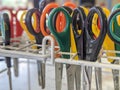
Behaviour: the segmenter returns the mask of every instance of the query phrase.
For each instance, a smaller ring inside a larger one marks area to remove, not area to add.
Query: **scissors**
[[[107,19],[104,13],[100,7],[94,7],[92,8],[91,8],[87,16],[86,17],[85,13],[80,14],[80,11],[78,10],[80,15],[79,16],[79,20],[78,18],[79,24],[76,19],[75,21],[75,16],[73,16],[74,18],[72,19],[72,23],[74,35],[76,41],[77,51],[78,49],[77,53],[78,52],[79,59],[81,59],[89,61],[94,61],[92,62],[96,61],[102,45],[105,37],[107,28],[106,29]],[[92,67],[89,67],[85,66],[84,71],[83,69],[84,78],[83,82],[85,82],[82,89],[85,90],[91,90],[91,85],[92,71]],[[101,28],[100,33],[96,39],[94,38],[94,34],[92,28],[92,21],[95,13],[98,14],[98,15],[100,19]]]
[[[94,18],[92,22],[93,23],[92,28],[94,33],[96,37],[99,35],[100,31],[100,26],[99,19],[97,13],[96,15],[95,13]],[[106,35],[103,45],[103,49],[108,50],[114,50],[114,46],[115,48],[114,43],[111,39],[110,39],[108,35],[106,33]],[[105,13],[108,18],[110,14],[110,11],[106,8],[102,7],[102,8]],[[105,54],[115,56],[115,54],[111,53],[107,53]],[[109,62],[113,62],[115,60],[109,59],[108,60]]]
[[[36,42],[36,44],[42,44],[43,34],[42,36],[41,30],[39,24],[40,18],[41,14],[40,16],[41,12],[40,14],[39,9],[33,8],[34,9],[30,9],[27,13],[25,19],[25,23],[28,30],[35,38]],[[39,85],[43,86],[42,87],[42,89],[45,88],[45,64],[40,61],[37,61],[38,71],[38,73]],[[34,13],[36,17],[36,20],[37,24],[35,28],[33,28],[32,21],[32,17]],[[38,49],[40,48],[42,47],[38,47]]]
[[[100,24],[99,19],[97,14],[95,14],[93,18],[93,22],[92,20],[93,25],[92,26],[93,32],[95,35],[95,37],[99,37],[98,36],[100,32]],[[105,39],[103,43],[103,44],[102,48],[105,50],[115,50],[114,42],[109,38],[108,34],[106,34]],[[101,77],[102,79],[101,74],[101,69],[99,68],[95,68],[96,73],[95,71],[96,79],[97,80],[98,80],[99,84],[97,85],[101,85],[99,87],[99,89],[102,88],[102,83],[101,79],[102,81]],[[109,14],[110,16],[110,11],[106,8],[102,7],[102,8],[108,18]],[[115,54],[113,53],[105,53],[109,56],[110,55],[111,56],[115,56]],[[112,59],[108,59],[109,62],[113,63],[115,61]],[[112,75],[117,76],[115,74]],[[100,60],[99,62],[101,62]],[[98,79],[97,78],[98,76]],[[96,82],[96,84],[97,84],[97,83]]]
[[[85,54],[86,52],[85,60],[90,61],[94,61],[92,62],[96,61],[101,48],[106,35],[107,26],[106,28],[107,22],[107,18],[105,14],[102,9],[103,8],[98,7],[95,7],[91,8],[89,13],[86,19],[86,22],[84,22],[88,24],[85,26],[85,32],[86,36],[85,34],[86,42],[85,42],[86,44]],[[92,31],[91,24],[93,23],[91,23],[93,18],[91,17],[93,17],[95,13],[97,13],[100,19],[100,22],[101,28],[99,36],[98,36],[95,40],[94,35]],[[92,70],[91,66],[89,69],[89,67],[85,67],[85,72],[87,77],[88,74],[87,80],[88,79],[86,83],[89,83],[89,85],[90,86],[86,87],[86,86],[85,84],[85,88],[89,88],[88,87],[89,87],[90,90],[91,86],[91,78]]]
[[[26,26],[24,19],[26,15],[27,11],[24,11],[21,16],[20,20],[20,24],[23,29],[23,31],[24,29],[26,33],[29,38],[29,39],[31,42],[35,40],[34,36],[29,32]],[[33,26],[35,28],[37,24],[36,21],[34,21]],[[33,19],[36,20],[35,14],[34,16],[33,14]]]
[[[0,11],[8,11],[10,14],[10,19],[11,33],[11,38],[15,39],[16,38],[21,36],[23,31],[21,25],[20,24],[17,16],[18,16],[19,11],[26,10],[26,8],[19,8],[16,10],[14,11],[16,12],[12,12],[15,10],[13,8],[3,7],[1,9],[0,7]],[[15,41],[14,39],[13,42]],[[17,31],[16,32],[16,30],[17,30]],[[16,42],[17,42],[17,41],[16,40]]]
[[[109,18],[108,23],[108,34],[111,39],[115,42],[115,50],[119,51],[120,50],[119,47],[120,47],[119,42],[120,42],[119,39],[119,32],[120,34],[119,30],[120,26],[119,24],[119,20],[120,12],[119,14],[120,8],[120,4],[118,4],[114,6],[112,10],[112,12]],[[119,70],[112,70],[113,74],[114,86],[115,90],[119,90]],[[120,63],[118,62],[120,61],[116,60],[113,62],[111,63],[118,64]],[[120,54],[117,54],[115,55],[119,57],[120,55]],[[113,26],[110,26],[111,25]]]
[[[59,7],[54,9],[53,9],[50,14],[48,21],[48,26],[50,30],[51,33],[53,34],[57,41],[61,51],[64,52],[70,52],[70,28],[71,18],[68,12],[69,11],[65,11],[67,10],[61,7]],[[58,13],[61,12],[65,15],[66,19],[66,26],[62,32],[57,32],[57,31],[53,22],[54,19],[55,21],[54,16],[54,14],[55,16],[57,12]],[[67,73],[67,74],[68,90],[74,90],[74,82],[73,82],[74,80],[73,75],[74,77],[74,73],[73,66],[71,65],[66,65]],[[61,64],[55,63],[56,71],[55,69],[56,73],[56,90],[61,90],[61,85],[62,73],[62,69],[63,65]],[[61,57],[64,58],[68,58],[69,60],[70,56],[69,55],[65,55],[63,53]],[[72,72],[71,74],[71,67],[73,71]]]
[[[3,45],[4,45],[7,46],[5,45],[10,45],[10,34],[11,36],[10,32],[11,34],[10,24],[9,17],[7,13],[1,13],[0,16],[0,27],[1,25],[0,30],[2,37],[3,41]],[[11,58],[9,57],[5,57],[6,64],[8,69],[8,74],[9,82],[9,86],[10,90],[12,90],[12,82],[11,69]],[[7,48],[6,47],[6,49],[7,49]]]
[[[80,67],[78,66],[70,65],[68,70],[67,68],[68,71],[66,72],[69,72],[67,75],[68,80],[70,80],[71,82],[68,81],[68,87],[68,88],[72,90],[73,88],[74,90],[74,81],[76,81],[76,90],[80,90],[80,71],[79,73],[80,69],[79,71]],[[57,26],[55,28],[58,33],[61,33],[58,31],[59,27],[63,26],[62,27],[61,29],[64,29],[66,24],[65,20],[66,22],[64,14],[61,12],[62,13],[61,17],[63,17],[59,19],[57,18],[59,14],[60,13],[56,13],[54,16],[54,20],[53,18],[54,22],[54,24],[52,24]],[[76,51],[74,39],[71,25],[70,28],[70,32],[71,38],[70,36],[71,41],[70,39],[71,45],[71,53],[74,53]],[[65,8],[71,16],[72,13],[74,13],[71,8],[66,6],[62,6],[62,8]],[[75,59],[78,60],[77,56]],[[56,73],[59,73],[57,71],[56,69]],[[61,32],[64,30],[60,30]],[[57,86],[61,84],[56,83],[59,84]],[[55,21],[56,19],[56,23]],[[60,22],[60,26],[59,24]],[[58,77],[57,75],[56,77]],[[72,76],[69,76],[70,75]]]
[[[1,9],[0,7],[0,11],[2,11],[8,13],[9,13],[10,21],[11,35],[10,34],[11,38],[11,41],[14,46],[18,46],[17,42],[21,42],[20,41],[19,39],[22,34],[23,30],[18,19],[18,15],[19,11],[26,10],[26,8],[19,8],[16,10],[13,9],[15,8],[2,7]],[[14,58],[13,62],[14,60],[14,73],[17,78],[19,74],[18,62],[19,64],[18,58]]]
[[[46,13],[48,13],[51,9],[56,8],[58,7],[58,4],[55,3],[51,3],[46,6],[44,9],[42,13],[42,16],[41,16],[41,22],[40,25],[41,25],[41,29],[43,33],[44,36],[49,35],[49,33],[48,32],[46,32],[46,29],[44,29],[45,27],[44,27],[45,26],[43,22],[45,22],[45,18],[46,18]],[[58,89],[59,88],[60,89],[61,88],[61,82],[60,83],[57,83],[58,85],[56,85]],[[54,20],[55,20],[55,18],[58,18],[57,16],[59,15],[54,15]],[[61,74],[59,74],[61,80],[61,76],[60,75],[62,75],[62,71],[61,71]],[[57,30],[57,32],[61,32],[60,29]],[[56,26],[57,29],[59,26],[58,24]],[[56,21],[56,23],[60,23],[60,22]],[[69,12],[71,9],[69,8]],[[64,7],[68,9],[67,7]],[[62,68],[62,66],[61,67]],[[60,81],[62,81],[60,80]],[[60,18],[60,17],[59,17]],[[62,24],[63,24],[63,23]],[[62,70],[62,69],[61,69]],[[56,71],[57,72],[57,71]],[[57,77],[58,78],[58,77]],[[70,86],[70,85],[69,85]],[[72,89],[71,90],[72,90]]]
[[[85,58],[84,57],[83,51],[85,50],[81,49],[79,48],[83,48],[83,43],[80,42],[83,42],[83,36],[81,36],[78,34],[84,35],[82,33],[84,32],[83,25],[83,24],[85,20],[87,15],[85,11],[85,8],[83,7],[78,7],[73,10],[72,18],[72,22],[71,37],[71,52],[75,53],[78,52],[78,55],[73,59],[78,60]],[[80,84],[81,80],[80,81],[81,73],[81,68],[82,67],[78,66],[77,65],[75,75],[76,85],[76,89],[79,90],[80,90],[81,86],[80,88],[81,82]]]

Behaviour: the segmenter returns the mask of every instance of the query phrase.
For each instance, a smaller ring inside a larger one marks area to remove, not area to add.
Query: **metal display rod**
[[[92,68],[94,67],[96,79],[96,90],[102,90],[102,68],[108,68],[114,70],[120,70],[120,65],[116,64],[113,64],[109,63],[111,64],[106,63],[102,63],[101,60],[103,58],[107,59],[110,58],[108,59],[120,60],[120,57],[112,56],[106,56],[100,55],[96,62],[92,62],[83,60],[78,60],[77,62],[74,58],[76,57],[77,53],[72,54],[74,53],[57,52],[60,54],[68,55],[72,55],[70,59],[61,58],[57,58],[55,59],[55,63],[58,67],[56,69],[56,73],[57,73],[61,74],[60,73],[59,65],[60,66],[62,64],[70,65],[74,65],[74,67],[76,66],[78,67],[80,72],[82,73],[80,75],[79,73],[80,81],[81,82],[78,82],[80,86],[75,89],[78,90],[91,90],[91,88],[90,88],[88,83],[85,82],[84,78],[86,78],[89,76],[85,76],[85,67]],[[116,51],[108,50],[109,51],[104,50],[101,52],[114,53],[120,53],[120,51]],[[59,83],[61,79],[61,77],[60,77],[56,74],[56,80],[57,78],[56,83],[58,83]],[[118,83],[115,84],[114,86],[114,87],[115,88],[120,88],[117,86],[115,86],[116,85],[118,85]],[[59,88],[55,89],[57,90],[60,90],[61,86],[60,84]],[[71,85],[71,88],[74,88],[74,85]],[[116,81],[118,82],[119,81],[117,77]],[[84,89],[85,85],[87,89]],[[116,90],[118,90],[118,89],[114,89]],[[55,84],[57,85],[59,84]]]
[[[41,49],[38,51],[36,51],[40,53],[36,53],[34,49],[32,50],[33,49],[28,49],[31,47],[36,45],[37,44],[32,44],[27,46],[21,47],[19,47],[15,49],[11,49],[11,45],[10,48],[8,46],[6,47],[4,46],[0,47],[0,56],[5,57],[20,58],[32,59],[37,60],[44,61],[44,59],[48,58],[50,58],[50,62],[53,63],[54,57],[54,41],[52,37],[51,36],[48,36],[44,37],[44,38],[42,42],[42,49]],[[49,40],[51,43],[51,48],[50,52],[46,50],[47,47],[46,42]],[[8,50],[6,50],[7,47],[8,48],[10,49]],[[42,57],[43,59],[41,59]]]

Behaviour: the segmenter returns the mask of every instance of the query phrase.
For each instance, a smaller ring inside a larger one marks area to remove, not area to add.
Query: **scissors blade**
[[[68,65],[67,63],[66,67],[67,73],[67,80],[68,86],[68,90],[74,90],[74,79],[75,75],[76,67],[75,65]]]
[[[84,71],[83,74],[83,90],[91,90],[91,86],[92,74],[92,67],[86,66],[85,66],[83,70]]]
[[[17,78],[19,75],[19,62],[18,58],[14,58],[13,60],[14,66],[14,74]]]
[[[39,84],[42,88],[43,90],[45,87],[45,64],[40,61],[37,61],[38,74],[38,80]]]
[[[103,69],[99,68],[95,68],[95,74],[96,86],[96,90],[102,90],[102,72],[101,74],[102,71],[101,70]]]
[[[80,90],[81,86],[80,88],[81,82],[81,66],[76,66],[75,79],[76,90]]]
[[[114,90],[120,90],[119,85],[119,70],[112,70],[113,76],[114,86]],[[119,64],[119,62],[120,61],[116,60],[112,63],[117,64]]]
[[[55,63],[55,74],[56,86],[56,90],[61,90],[62,77],[63,69],[63,64],[59,63]]]

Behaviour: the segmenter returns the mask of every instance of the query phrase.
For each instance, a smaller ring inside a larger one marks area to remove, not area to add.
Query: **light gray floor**
[[[19,71],[20,69],[19,77],[16,78],[14,75],[13,71],[13,67],[12,70],[12,78],[13,86],[13,90],[28,90],[28,77],[27,68],[27,64],[25,59],[20,60],[21,63],[19,64],[20,66]],[[55,69],[53,65],[47,65],[46,70],[46,88],[43,90],[55,90]],[[37,75],[37,70],[36,61],[31,60],[30,62],[31,62],[30,66],[30,70],[31,74],[30,72],[31,81],[30,84],[31,82],[30,88],[31,86],[31,90],[42,90],[38,84]],[[111,72],[107,73],[109,72],[104,72],[103,75],[103,90],[114,90],[113,87],[113,83],[112,76]],[[0,74],[0,90],[9,90],[9,86],[7,72],[3,72],[5,73]],[[62,90],[67,90],[67,86],[66,77],[65,68],[64,71],[62,86]],[[4,62],[0,62],[0,70],[1,70],[5,68],[5,64]],[[93,90],[95,90],[95,85],[94,78],[93,76],[92,89]],[[26,62],[21,62],[21,61],[25,61]],[[107,71],[111,71],[109,70],[104,70]]]

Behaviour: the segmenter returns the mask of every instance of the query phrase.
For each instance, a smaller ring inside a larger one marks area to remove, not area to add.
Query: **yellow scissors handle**
[[[25,30],[25,31],[28,36],[30,40],[30,41],[34,41],[35,39],[33,35],[31,34],[30,33],[27,28],[24,21],[24,18],[27,12],[28,11],[24,11],[21,16],[20,21],[21,27],[22,25],[23,30]],[[34,20],[33,27],[35,28],[37,24],[36,23]],[[36,20],[35,14],[34,16],[33,14],[33,19]]]

